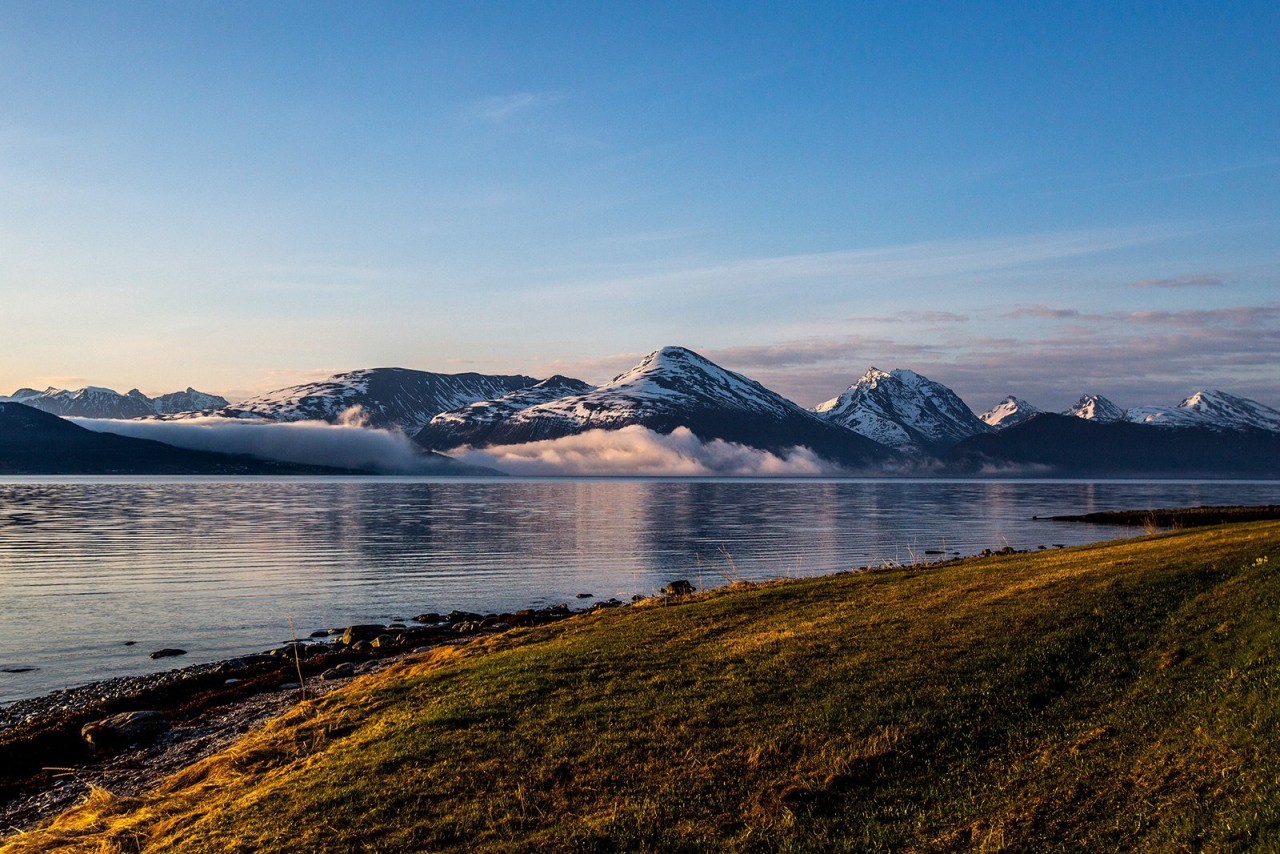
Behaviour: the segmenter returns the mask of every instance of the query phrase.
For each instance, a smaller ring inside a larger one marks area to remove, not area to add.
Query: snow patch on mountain
[[[1085,394],[1071,407],[1062,414],[1100,423],[1108,423],[1127,420],[1126,412],[1108,399],[1100,395],[1090,394]]]
[[[946,448],[970,436],[990,431],[990,427],[981,421],[955,393],[945,386],[910,370],[898,369],[888,372],[872,367],[842,394],[815,407],[813,411],[826,419],[880,443],[909,452],[936,451]]]
[[[1038,407],[1010,394],[999,403],[979,416],[980,420],[995,429],[1003,429],[1021,423],[1042,412]]]

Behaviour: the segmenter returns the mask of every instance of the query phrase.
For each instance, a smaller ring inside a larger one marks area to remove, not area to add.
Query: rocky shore
[[[244,732],[303,699],[321,695],[355,676],[379,669],[403,655],[510,629],[553,622],[587,611],[620,606],[624,603],[612,598],[577,612],[565,605],[503,613],[450,612],[421,614],[410,623],[362,624],[314,632],[311,637],[251,655],[142,676],[111,679],[16,702],[0,710],[0,838],[23,829],[75,803],[94,785],[124,796],[141,791],[160,778],[224,746]]]

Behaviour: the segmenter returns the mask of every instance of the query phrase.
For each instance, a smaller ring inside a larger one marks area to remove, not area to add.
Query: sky
[[[952,387],[978,412],[1012,392],[1044,408],[1063,408],[1088,391],[1123,405],[1174,404],[1196,389],[1215,386],[1280,407],[1280,3],[621,3],[27,2],[2,0],[0,21],[0,394],[25,386],[138,388],[154,394],[192,386],[234,399],[351,369],[389,365],[444,372],[563,373],[602,383],[662,345],[685,345],[808,406],[836,395],[870,367],[913,369]]]

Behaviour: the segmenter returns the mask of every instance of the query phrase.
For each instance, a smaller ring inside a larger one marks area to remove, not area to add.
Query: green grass
[[[903,570],[732,588],[675,606],[620,609],[493,638],[464,650],[441,650],[308,704],[135,800],[103,792],[36,832],[12,839],[6,851],[96,851],[745,850],[1226,850],[1280,847],[1280,525],[1263,521],[1089,547]]]

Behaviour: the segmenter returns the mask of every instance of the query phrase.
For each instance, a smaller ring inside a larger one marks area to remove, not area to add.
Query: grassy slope
[[[935,569],[841,576],[739,589],[677,606],[626,609],[500,636],[463,651],[442,651],[299,708],[264,731],[174,777],[157,793],[125,801],[101,792],[45,829],[11,840],[10,851],[117,850],[558,850],[868,850],[1205,849],[1280,844],[1280,522],[1262,522],[1083,548],[966,562]]]

